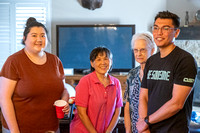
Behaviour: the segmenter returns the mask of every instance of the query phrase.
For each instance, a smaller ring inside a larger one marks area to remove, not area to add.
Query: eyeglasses
[[[139,53],[137,52],[144,53],[146,52],[146,49],[143,48],[141,49],[133,49],[134,53]]]
[[[168,26],[159,27],[157,26],[153,26],[152,28],[152,32],[158,32],[160,28],[163,33],[167,33],[171,30],[176,30],[178,28],[172,28]]]

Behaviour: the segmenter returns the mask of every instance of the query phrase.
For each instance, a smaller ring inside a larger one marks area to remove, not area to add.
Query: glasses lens
[[[153,30],[154,32],[159,30],[159,27],[155,26],[153,26],[152,28],[152,32]]]

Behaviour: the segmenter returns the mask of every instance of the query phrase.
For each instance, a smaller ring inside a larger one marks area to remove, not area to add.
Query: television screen
[[[112,52],[113,56],[113,60],[112,71],[115,72],[127,72],[132,68],[135,66],[135,62],[130,43],[131,43],[132,35],[134,34],[135,30],[135,26],[133,25],[58,25],[56,26],[57,30],[57,54],[58,56],[61,60],[63,64],[64,68],[70,68],[74,69],[75,73],[90,69],[90,61],[89,57],[90,53],[95,47],[100,46],[104,46],[108,48]]]

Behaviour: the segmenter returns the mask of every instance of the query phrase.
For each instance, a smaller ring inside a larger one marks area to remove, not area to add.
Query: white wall
[[[185,19],[186,11],[189,11],[189,22],[194,22],[195,20],[195,15],[197,10],[200,10],[200,0],[167,0],[167,6],[166,6],[168,10],[177,14],[178,14],[181,19],[181,25],[183,26],[185,23]]]
[[[166,0],[104,0],[103,3],[102,7],[94,10],[90,10],[82,7],[77,0],[52,0],[52,50],[51,50],[53,54],[56,54],[56,25],[59,24],[135,24],[136,26],[136,32],[139,32],[149,30],[149,28],[152,24],[155,16],[157,12],[162,10],[166,10]]]

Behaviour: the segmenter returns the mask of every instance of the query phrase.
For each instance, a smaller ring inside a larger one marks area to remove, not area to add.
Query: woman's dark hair
[[[103,55],[105,53],[107,58],[108,56],[111,60],[112,58],[112,54],[110,50],[108,48],[104,47],[97,47],[93,49],[90,54],[90,61],[93,62],[94,62],[94,61],[100,53],[101,54]],[[95,70],[91,65],[91,68],[90,68],[92,72]],[[111,69],[112,67],[112,65],[109,71],[113,70]]]
[[[27,20],[25,29],[23,33],[24,39],[22,39],[22,44],[25,44],[25,40],[27,39],[27,36],[30,31],[32,27],[40,27],[44,28],[44,29],[47,35],[48,33],[48,32],[46,28],[43,24],[39,22],[33,17],[29,17]]]
[[[154,22],[155,24],[155,22],[158,18],[165,19],[172,19],[174,27],[177,28],[179,28],[180,24],[180,18],[175,14],[168,11],[161,11],[163,12],[159,12],[156,16]]]

